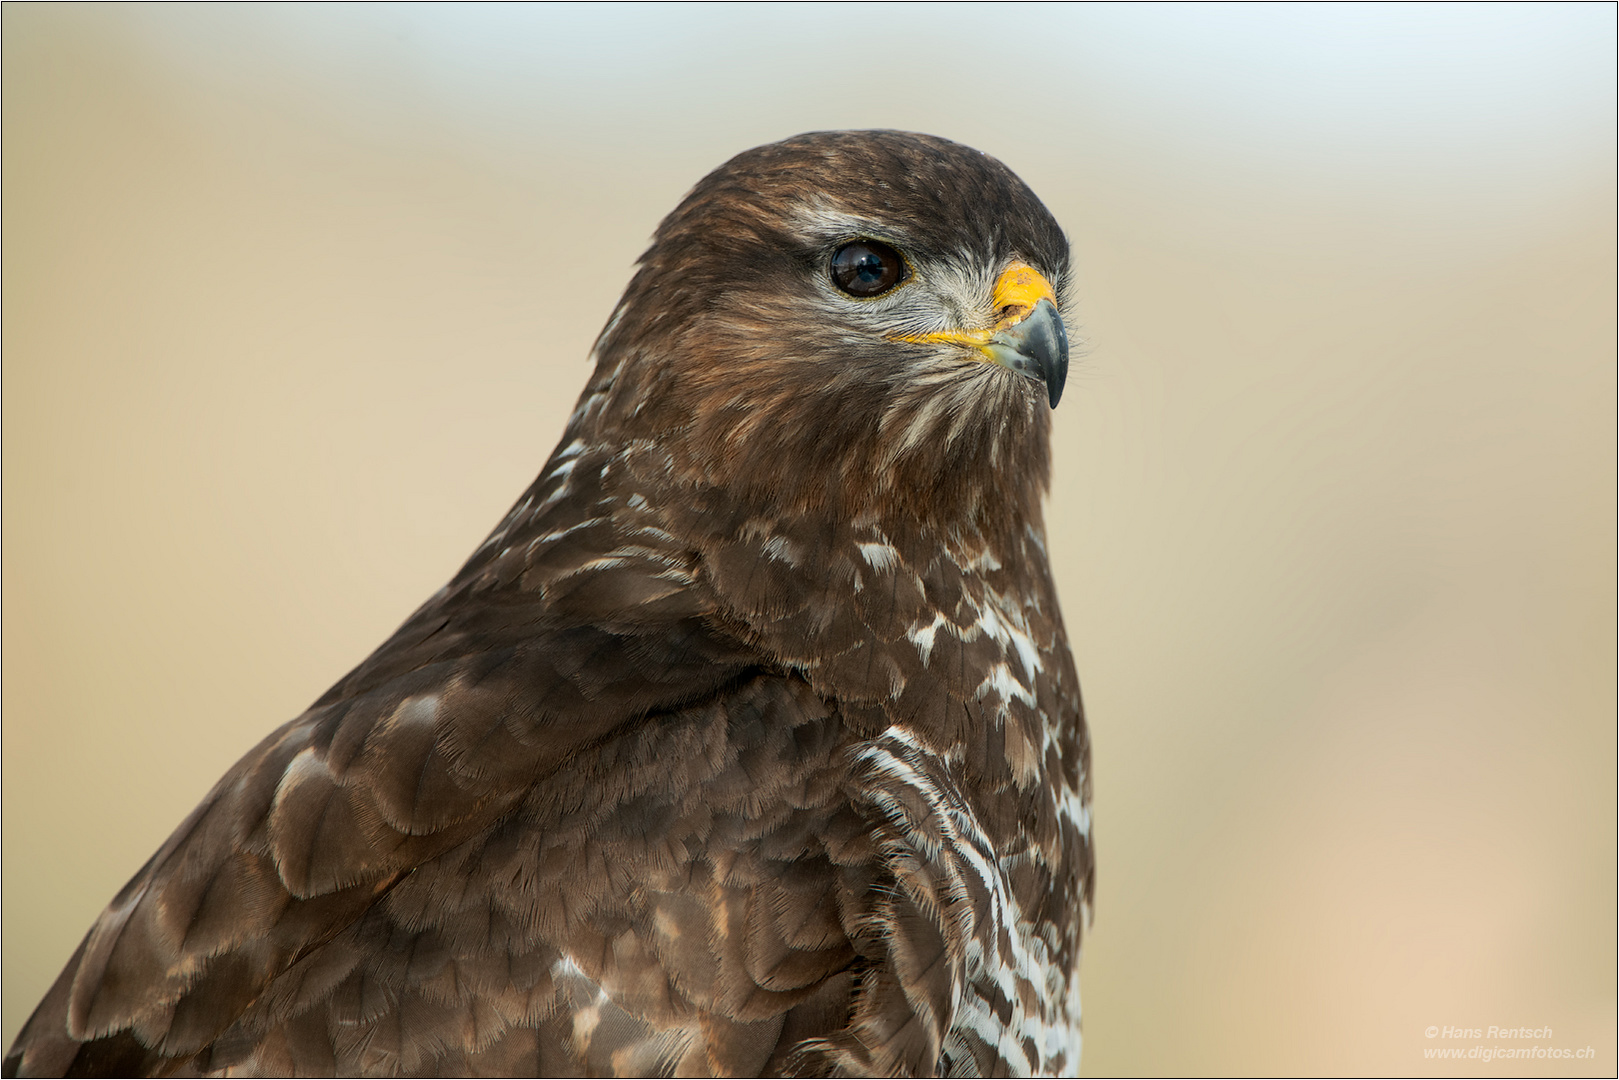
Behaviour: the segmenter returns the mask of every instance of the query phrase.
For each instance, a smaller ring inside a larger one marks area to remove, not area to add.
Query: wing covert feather
[[[487,828],[521,800],[528,788],[581,748],[649,715],[710,695],[745,672],[753,657],[694,617],[691,601],[613,627],[561,626],[538,594],[490,600],[464,582],[415,614],[390,641],[307,712],[271,734],[234,766],[109,905],[18,1039],[18,1066],[57,1060],[82,1042],[83,1065],[111,1050],[89,1048],[127,1030],[156,1057],[179,1059],[196,1053],[218,1037],[277,976],[353,922],[407,872]]]

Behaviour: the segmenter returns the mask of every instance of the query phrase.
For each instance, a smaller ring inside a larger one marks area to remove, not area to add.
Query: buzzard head
[[[576,419],[588,443],[590,427],[645,438],[667,455],[670,479],[804,513],[880,522],[896,515],[941,525],[992,517],[1036,520],[1049,471],[1048,412],[1060,399],[1068,364],[1063,317],[1070,253],[1062,230],[1031,190],[998,160],[941,138],[891,131],[812,133],[742,153],[704,178],[664,222],[597,345],[598,373]]]

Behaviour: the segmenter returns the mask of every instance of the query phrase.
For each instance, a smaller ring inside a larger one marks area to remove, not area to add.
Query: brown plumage
[[[703,180],[663,224],[595,348],[596,372],[541,475],[456,577],[345,679],[241,759],[107,908],[17,1039],[5,1069],[19,1075],[374,1074],[468,1075],[1061,1074],[1078,1065],[1078,948],[1092,883],[1087,735],[1046,554],[1041,502],[1048,476],[1049,411],[1067,363],[1060,321],[1069,260],[1063,233],[1029,189],[996,160],[941,139],[890,131],[809,134],[741,154]],[[900,283],[871,296],[838,286],[833,256],[857,240],[903,257]]]

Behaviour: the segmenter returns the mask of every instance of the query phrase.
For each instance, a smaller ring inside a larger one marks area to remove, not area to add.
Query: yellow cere
[[[950,330],[925,334],[896,336],[894,340],[916,343],[946,342],[974,346],[984,345],[998,332],[1014,325],[1026,318],[1040,300],[1045,299],[1056,303],[1054,289],[1045,277],[1023,261],[1012,261],[996,280],[992,293],[992,301],[999,316],[994,326],[981,330]]]
[[[1013,261],[1002,273],[996,281],[993,292],[993,302],[1001,315],[994,329],[999,330],[1013,325],[1025,318],[1041,299],[1050,300],[1055,306],[1056,300],[1053,288],[1046,278],[1032,267],[1020,261]]]

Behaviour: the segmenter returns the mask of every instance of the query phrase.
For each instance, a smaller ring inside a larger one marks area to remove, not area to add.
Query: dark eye
[[[831,276],[838,288],[852,296],[869,297],[883,293],[904,279],[906,271],[904,260],[896,250],[884,243],[872,240],[859,240],[844,245],[835,252],[831,261]]]

